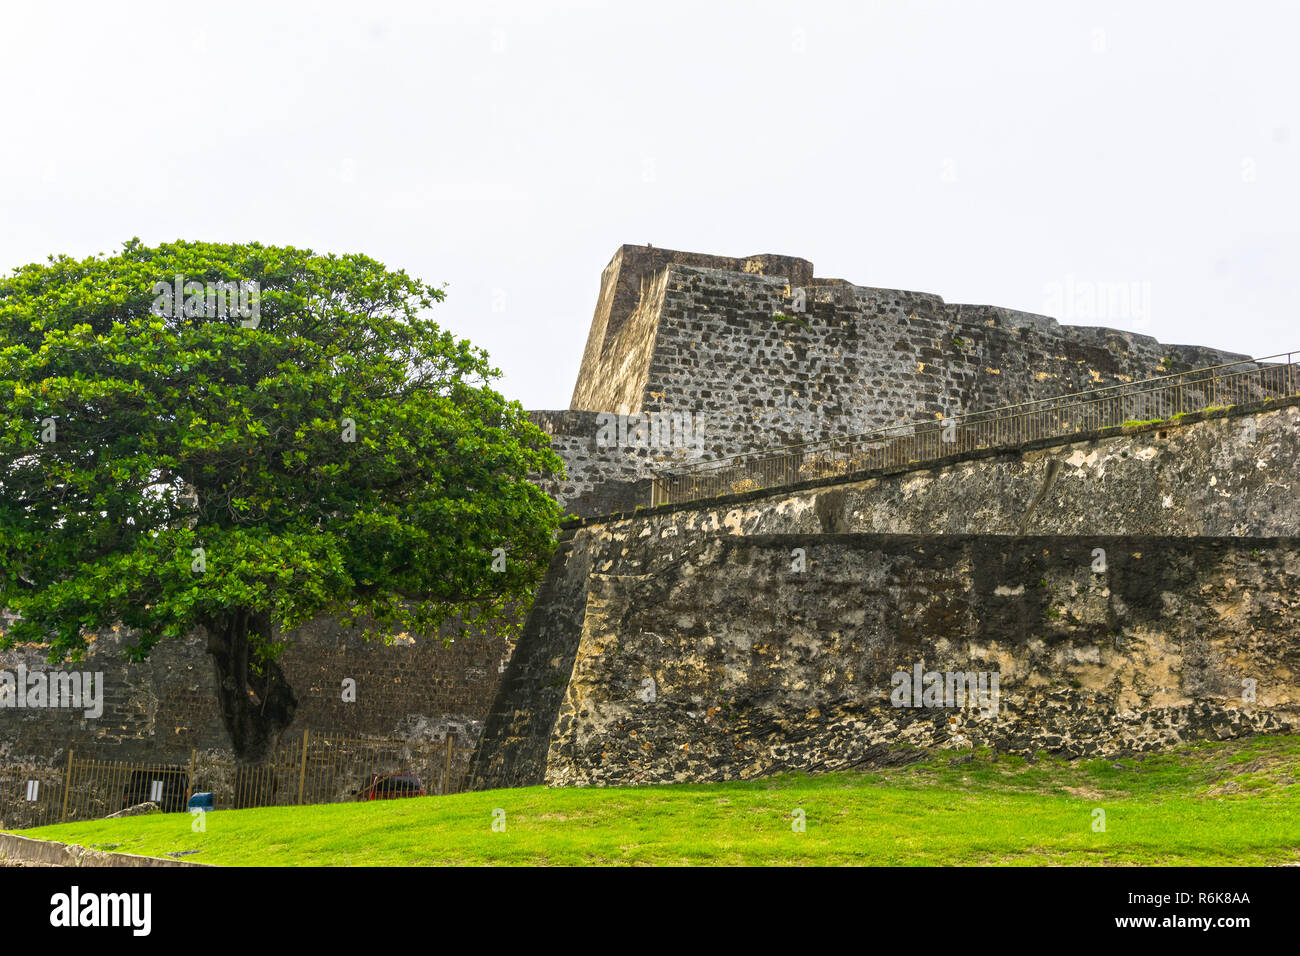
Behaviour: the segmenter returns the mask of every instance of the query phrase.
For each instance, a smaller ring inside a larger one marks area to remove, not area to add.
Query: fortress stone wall
[[[578,646],[546,752],[544,779],[549,785],[618,784],[738,779],[785,771],[829,771],[888,762],[909,748],[988,746],[1019,754],[1114,755],[1180,743],[1294,729],[1300,714],[1300,696],[1293,678],[1300,666],[1300,624],[1295,615],[1300,568],[1296,539],[1095,535],[1085,543],[1066,536],[832,534],[716,537],[702,550],[647,577],[593,573]],[[895,707],[890,676],[902,671],[911,685],[918,666],[922,672],[998,674],[1001,683],[995,712],[974,706]],[[803,572],[791,570],[795,547],[816,553]],[[1092,547],[1107,550],[1107,571],[1091,570]],[[1245,680],[1254,681],[1255,701],[1241,703]]]
[[[676,542],[679,549],[707,534],[876,533],[937,535],[960,534],[1255,536],[1300,536],[1300,405],[1294,397],[1185,416],[1176,423],[1111,428],[1085,435],[1045,439],[1014,448],[968,452],[928,462],[811,481],[787,488],[752,492],[625,515],[586,519],[578,528],[631,529],[638,520],[657,539]]]
[[[569,412],[536,412],[533,417],[551,425],[569,469],[568,481],[547,488],[580,516],[607,513],[610,502],[648,503],[648,484],[637,485],[655,472],[688,463],[803,442],[858,435],[885,426],[956,415],[1241,360],[1248,356],[1189,345],[1164,345],[1149,336],[1103,328],[1064,326],[1049,317],[989,306],[947,304],[938,295],[868,287],[813,276],[813,263],[790,256],[759,255],[738,259],[624,245],[607,265]],[[598,412],[637,416],[694,415],[701,425],[701,442],[686,448],[657,448],[630,440],[622,449],[597,448]]]
[[[648,438],[642,441],[606,442],[600,440],[602,428],[608,429],[611,414],[569,410],[530,412],[531,420],[550,436],[551,446],[565,463],[567,475],[564,479],[552,479],[543,483],[549,494],[565,505],[569,512],[580,515],[597,515],[632,510],[650,500],[651,476],[656,468],[700,459],[698,455],[657,454],[650,446]]]
[[[414,743],[442,740],[450,733],[461,746],[474,744],[512,645],[494,633],[478,633],[444,646],[440,639],[401,635],[389,645],[364,641],[334,620],[322,618],[295,631],[281,663],[299,702],[290,734],[304,730],[400,739]],[[218,708],[213,664],[200,637],[160,643],[144,663],[130,663],[122,658],[128,635],[118,632],[97,636],[83,664],[50,665],[44,662],[45,647],[24,646],[0,654],[0,670],[73,670],[104,673],[103,715],[87,720],[82,709],[0,709],[0,765],[60,765],[70,748],[84,757],[184,764],[194,748],[201,752],[226,751],[230,744]],[[343,700],[343,680],[355,680],[355,700]]]
[[[1183,417],[1178,423],[1119,428],[1007,450],[969,452],[950,459],[580,522],[563,540],[495,700],[473,767],[476,787],[713,779],[895,759],[901,747],[955,745],[946,727],[963,727],[960,745],[980,742],[1019,752],[1104,753],[1295,726],[1296,714],[1295,547],[1300,532],[1298,400],[1292,398]],[[996,720],[965,727],[971,714],[925,710],[900,715],[883,697],[890,674],[922,662],[927,669],[1001,672],[1009,705]],[[1245,677],[1270,690],[1248,704],[1241,699]],[[641,699],[646,680],[654,681],[654,701]],[[1105,551],[1105,571],[1096,571],[1097,549]],[[741,747],[720,744],[720,727]]]

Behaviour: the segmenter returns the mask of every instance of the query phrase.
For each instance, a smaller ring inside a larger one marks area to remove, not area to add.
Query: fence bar
[[[306,770],[310,730],[306,727],[303,732],[298,794],[297,805],[302,805],[304,801],[304,795],[306,776]]]
[[[70,748],[68,752],[68,759],[65,775],[64,790],[60,818],[60,822],[66,822],[67,818],[68,801],[71,790],[71,783],[73,767],[74,750]]]
[[[444,742],[343,736],[338,734],[304,731],[302,743],[283,741],[260,766],[240,766],[231,753],[199,753],[192,747],[188,764],[138,762],[79,758],[70,750],[65,768],[0,767],[0,817],[12,828],[99,818],[154,797],[153,781],[162,780],[161,808],[172,813],[184,809],[188,797],[199,791],[213,791],[218,807],[281,805],[322,803],[364,799],[376,780],[409,775],[420,777],[426,794],[441,793],[457,793],[457,782],[466,769],[473,748],[458,746],[454,735],[448,734]],[[26,800],[32,779],[37,782],[37,800]],[[400,784],[392,791],[378,790],[380,798],[403,790]],[[296,775],[296,795],[292,783]]]

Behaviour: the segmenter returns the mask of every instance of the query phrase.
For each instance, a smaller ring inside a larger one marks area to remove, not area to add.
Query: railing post
[[[67,814],[74,755],[74,750],[70,748],[68,752],[68,758],[67,767],[65,773],[65,781],[62,805],[60,817],[60,822],[66,822],[67,818]]]
[[[447,746],[446,751],[446,763],[444,789],[444,795],[449,795],[451,792],[451,773],[453,750],[453,735],[448,731],[446,739]]]
[[[300,774],[297,804],[302,805],[303,804],[305,788],[305,773],[308,749],[309,735],[309,728],[305,728],[303,733],[302,748],[300,766]]]

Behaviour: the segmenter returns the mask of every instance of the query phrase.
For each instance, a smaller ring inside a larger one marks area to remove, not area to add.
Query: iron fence
[[[655,475],[651,487],[651,506],[681,503],[735,493],[791,485],[808,480],[934,460],[965,451],[1016,446],[1039,439],[1061,437],[1112,426],[1170,420],[1195,412],[1300,394],[1300,374],[1291,352],[1080,392],[944,418],[912,422],[846,438],[821,440],[702,462],[676,473]]]
[[[456,793],[463,789],[473,748],[460,745],[452,734],[442,741],[421,742],[304,731],[302,736],[283,742],[259,765],[240,765],[230,753],[193,751],[186,763],[159,763],[83,758],[70,750],[61,767],[30,768],[0,767],[0,827],[15,829],[102,818],[145,802],[156,803],[163,812],[184,812],[193,793],[212,793],[214,809],[330,803],[389,798],[419,788],[427,795]]]

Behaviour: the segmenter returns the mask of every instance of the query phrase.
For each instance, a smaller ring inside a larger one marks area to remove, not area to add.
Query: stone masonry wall
[[[366,642],[331,619],[320,619],[298,630],[281,662],[300,703],[288,736],[303,731],[396,737],[415,742],[438,740],[450,731],[462,744],[475,742],[512,646],[496,634],[472,634],[445,647],[439,639],[400,636],[390,645]],[[86,719],[82,710],[50,709],[34,710],[0,707],[0,764],[58,764],[72,747],[83,757],[166,762],[187,761],[192,747],[201,751],[229,749],[229,740],[219,715],[213,666],[200,637],[159,644],[144,664],[124,662],[121,652],[127,638],[119,632],[97,638],[84,664],[45,664],[46,648],[25,646],[0,654],[0,670],[15,672],[20,663],[30,670],[104,672],[104,713],[99,719]],[[356,702],[342,701],[343,678],[356,680]]]
[[[1162,345],[1150,337],[1107,329],[1059,326],[1054,320],[993,308],[946,305],[937,295],[840,285],[810,289],[805,313],[794,313],[785,279],[671,265],[668,269],[658,333],[641,407],[648,409],[690,408],[708,412],[717,456],[807,441],[861,434],[883,426],[949,416],[1143,379],[1246,357],[1204,349]],[[772,318],[779,311],[795,318],[783,323]]]
[[[830,771],[891,761],[905,748],[989,746],[1016,753],[1072,756],[1131,753],[1201,738],[1222,739],[1258,732],[1291,730],[1300,715],[1300,626],[1295,615],[1300,556],[1294,539],[1236,539],[1134,536],[1093,538],[1111,555],[1107,571],[1092,570],[1090,550],[1074,537],[831,535],[821,537],[805,570],[792,570],[791,550],[809,543],[803,535],[715,538],[705,550],[652,576],[594,575],[582,635],[546,758],[547,785],[575,785],[727,780],[791,771]],[[917,664],[925,672],[997,673],[1001,680],[995,708],[950,699],[935,707],[894,707],[891,675],[905,671],[909,686]],[[1242,701],[1245,680],[1255,680],[1254,700]]]
[[[616,411],[623,405],[636,412],[643,397],[650,357],[649,348],[653,346],[667,267],[676,263],[740,273],[792,277],[795,284],[812,284],[813,268],[809,261],[786,256],[764,255],[736,258],[627,245],[619,248],[603,271],[600,291],[571,405],[576,410]]]
[[[1181,534],[1191,536],[1255,536],[1300,535],[1300,511],[1295,502],[1300,483],[1300,397],[1183,417],[1179,422],[1114,428],[1092,435],[1046,440],[1016,449],[967,453],[921,465],[900,466],[821,480],[789,488],[750,492],[593,521],[617,536],[648,534],[686,546],[701,534],[876,532],[930,534]]]
[[[597,421],[603,413],[565,410],[529,412],[531,420],[550,436],[551,447],[565,462],[567,474],[565,478],[539,481],[540,486],[571,513],[583,516],[604,514],[632,510],[649,500],[651,476],[656,468],[669,464],[671,458],[654,455],[652,449],[626,444],[602,445],[598,440],[600,425]],[[683,456],[676,460],[684,463],[687,459]]]
[[[937,295],[857,286],[839,279],[815,278],[808,260],[768,255],[737,259],[623,245],[606,268],[571,407],[574,412],[686,412],[700,416],[706,438],[692,459],[710,459],[808,441],[858,435],[880,427],[977,411],[1241,360],[1247,357],[1196,346],[1164,345],[1148,336],[1101,328],[1063,326],[1048,317],[989,306],[947,304]],[[612,502],[649,500],[643,486],[614,488],[619,479],[632,485],[682,462],[663,455],[592,456],[580,431],[560,429],[555,447],[568,464],[575,513],[590,517]],[[806,311],[796,311],[795,294],[803,289]],[[571,430],[584,420],[572,419],[563,424]]]
[[[1293,488],[1300,469],[1300,407],[1294,399],[1189,416],[1174,424],[1147,425],[1037,443],[1019,451],[972,452],[923,467],[895,468],[797,487],[583,521],[571,526],[530,616],[489,715],[473,768],[474,786],[521,786],[544,782],[562,702],[593,611],[603,614],[606,600],[640,613],[640,599],[623,596],[616,581],[647,588],[659,577],[688,574],[705,581],[712,572],[701,557],[721,538],[781,535],[788,567],[794,547],[802,548],[808,561],[821,560],[823,547],[836,535],[884,532],[925,536],[926,547],[946,548],[945,536],[998,534],[999,547],[1010,547],[1021,534],[1051,540],[1050,553],[1089,563],[1101,540],[1127,536],[1164,540],[1173,535],[1220,542],[1190,553],[1200,562],[1228,537],[1288,541],[1300,534],[1300,513]],[[943,602],[954,584],[920,582],[911,600]],[[767,593],[755,584],[748,599],[755,626],[761,626]],[[612,629],[630,638],[642,624],[626,616]],[[654,629],[645,632],[673,642],[679,638]],[[694,619],[683,614],[676,618],[683,628]],[[834,610],[833,592],[821,594]],[[694,638],[710,636],[695,627]]]

